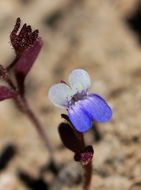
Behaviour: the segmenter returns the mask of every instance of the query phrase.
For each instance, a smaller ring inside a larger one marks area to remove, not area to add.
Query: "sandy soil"
[[[96,142],[92,135],[92,130],[86,136],[86,141],[92,144],[95,150],[95,154],[93,162],[93,173],[91,190],[137,190],[141,189],[141,96],[141,48],[138,35],[129,25],[136,11],[139,6],[138,0],[98,0],[12,0],[1,0],[0,5],[1,9],[0,14],[0,40],[1,64],[7,65],[14,56],[14,52],[9,42],[9,35],[14,25],[16,18],[19,17],[25,22],[32,25],[33,28],[38,28],[42,37],[44,42],[44,46],[31,72],[26,81],[27,96],[33,109],[42,122],[55,150],[55,156],[58,163],[64,167],[63,171],[59,171],[64,177],[62,182],[61,177],[54,174],[44,167],[48,164],[49,157],[44,145],[32,125],[25,116],[18,111],[12,101],[8,100],[0,103],[0,159],[6,149],[13,151],[13,155],[5,168],[0,169],[0,190],[25,190],[30,189],[34,190],[38,189],[43,190],[48,189],[47,184],[53,182],[49,189],[66,190],[78,190],[82,189],[82,184],[78,179],[82,172],[80,166],[73,161],[73,153],[62,146],[57,130],[57,126],[62,120],[60,116],[64,111],[53,106],[49,101],[47,96],[49,87],[53,84],[59,82],[61,79],[66,80],[69,73],[76,68],[82,68],[88,71],[91,77],[93,84],[91,91],[99,94],[105,98],[111,106],[113,110],[113,117],[110,123],[102,124],[97,124],[102,137],[100,141]],[[44,172],[40,171],[44,168]]]

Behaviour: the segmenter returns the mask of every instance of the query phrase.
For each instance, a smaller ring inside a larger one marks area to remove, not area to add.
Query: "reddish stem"
[[[54,157],[53,154],[53,149],[49,141],[49,140],[48,136],[43,127],[38,118],[34,113],[30,107],[24,95],[23,97],[18,91],[15,85],[8,75],[6,75],[8,76],[4,79],[14,91],[18,93],[18,94],[14,99],[17,106],[18,106],[19,110],[26,114],[29,119],[33,124],[33,125],[36,129],[39,135],[44,142],[45,145],[48,150],[50,155],[50,159],[55,163],[53,157]]]
[[[89,190],[91,182],[92,176],[92,162],[91,162],[87,165],[83,166],[84,170],[85,170],[84,177],[84,181],[83,190]]]
[[[84,165],[81,163],[82,166],[84,170],[84,179],[83,190],[89,190],[91,182],[92,176],[92,161],[90,162],[86,165]],[[86,147],[84,138],[84,134],[82,133],[76,133],[78,134],[80,139],[82,143],[83,149]]]
[[[26,108],[26,112],[25,112],[29,118],[36,128],[38,132],[42,138],[44,142],[50,153],[51,155],[53,151],[52,148],[52,147],[49,141],[49,139],[46,132],[45,131],[43,127],[39,121],[36,116],[31,109],[28,103],[24,97],[23,102]]]
[[[25,97],[21,97],[20,95],[15,98],[15,102],[19,109],[26,114],[29,119],[33,124],[33,125],[37,131],[39,135],[44,142],[45,145],[48,150],[50,155],[50,159],[53,160],[54,160],[53,155],[53,149],[49,141],[48,135],[47,134],[44,129],[42,125],[35,114],[34,113],[30,107]]]

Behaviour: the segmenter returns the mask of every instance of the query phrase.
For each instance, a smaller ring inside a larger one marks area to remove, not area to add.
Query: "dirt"
[[[95,151],[93,162],[93,171],[92,182],[90,190],[137,190],[141,189],[141,152],[140,148],[141,142],[141,43],[140,25],[141,13],[141,5],[139,0],[98,0],[33,0],[1,0],[0,5],[1,9],[0,14],[0,40],[1,64],[6,65],[14,58],[14,52],[10,44],[9,36],[17,17],[21,17],[22,21],[32,25],[33,29],[39,29],[40,35],[43,39],[44,45],[42,50],[35,64],[26,81],[27,97],[33,110],[40,119],[51,141],[54,148],[55,157],[58,164],[62,168],[58,173],[49,168],[49,156],[43,143],[30,122],[23,114],[19,112],[11,100],[7,100],[0,103],[0,167],[0,190],[25,190],[30,189],[34,190],[38,189],[43,190],[47,189],[68,190],[78,190],[82,189],[81,168],[73,159],[73,153],[63,146],[59,137],[57,127],[62,120],[60,114],[65,112],[65,110],[54,107],[48,99],[48,90],[51,85],[62,80],[67,81],[69,73],[76,68],[82,68],[88,71],[91,77],[93,83],[91,91],[97,93],[106,99],[113,110],[113,116],[111,121],[105,124],[97,124],[101,138],[97,142],[93,135],[92,130],[86,135],[86,141],[92,144]],[[8,152],[11,156],[2,160],[2,157],[9,146]],[[5,168],[2,161],[6,159]]]

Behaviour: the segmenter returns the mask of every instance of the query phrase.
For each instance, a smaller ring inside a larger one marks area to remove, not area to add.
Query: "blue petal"
[[[81,100],[81,105],[85,111],[86,112],[90,115],[91,115],[93,121],[94,120],[98,122],[106,122],[110,120],[112,116],[112,111],[110,107],[108,105],[103,98],[95,94],[90,94],[85,100]]]
[[[77,102],[76,101],[75,105],[74,105],[68,109],[68,114],[69,118],[71,121],[73,125],[76,129],[77,130],[80,132],[85,132],[90,128],[92,127],[92,119],[90,115],[86,112],[85,113],[85,109],[83,109],[83,106],[82,108],[79,102],[81,101]]]

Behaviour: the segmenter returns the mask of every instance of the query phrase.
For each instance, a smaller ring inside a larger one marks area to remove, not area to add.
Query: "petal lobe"
[[[48,97],[53,104],[59,107],[67,107],[68,103],[71,99],[72,95],[73,97],[73,92],[70,87],[63,83],[59,83],[54,85],[49,89]]]
[[[89,89],[91,85],[91,81],[89,76],[87,72],[85,70],[81,69],[76,69],[72,71],[69,76],[69,81],[70,85],[75,92],[80,92],[86,90],[88,90]]]
[[[74,106],[70,107],[68,110],[68,114],[69,118],[71,121],[73,125],[76,129],[77,130],[80,132],[85,132],[90,128],[92,127],[92,120],[90,116],[86,111],[85,113],[85,109],[83,109],[79,103],[80,102],[76,102]]]
[[[104,99],[98,95],[94,94],[90,94],[85,100],[81,101],[81,104],[83,108],[87,111],[87,113],[91,115],[92,119],[98,122],[106,122],[110,120],[112,116],[112,111],[111,109]]]

